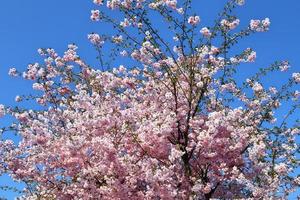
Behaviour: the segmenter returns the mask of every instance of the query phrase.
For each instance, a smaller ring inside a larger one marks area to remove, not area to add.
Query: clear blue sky
[[[28,63],[41,61],[37,54],[37,49],[41,47],[51,47],[62,53],[66,48],[67,44],[72,43],[76,43],[79,47],[79,54],[91,64],[97,64],[95,58],[96,54],[90,44],[88,43],[86,35],[91,32],[105,32],[107,27],[96,23],[92,23],[89,19],[91,9],[95,7],[92,3],[92,0],[53,0],[49,1],[43,0],[0,0],[0,92],[0,103],[10,105],[14,105],[14,97],[18,94],[25,94],[31,92],[31,85],[28,81],[24,81],[20,79],[12,79],[7,74],[9,68],[13,66],[19,69],[25,69]],[[272,20],[271,29],[268,33],[257,34],[246,39],[239,44],[239,48],[250,47],[257,51],[258,58],[256,64],[247,66],[246,73],[254,71],[260,67],[264,67],[276,60],[288,60],[290,61],[294,71],[300,71],[300,1],[296,0],[246,0],[246,5],[238,9],[237,12],[241,19],[241,25],[247,25],[250,19],[258,19],[268,17]],[[198,5],[194,8],[201,16],[203,25],[210,23],[216,17],[216,13],[221,10],[225,0],[194,0]],[[4,196],[10,199],[14,199],[15,195],[11,192],[7,193],[0,191],[0,197]],[[268,81],[272,81],[276,85],[283,78],[279,75],[271,77]],[[0,179],[0,185],[4,185],[10,181],[6,176]],[[2,120],[0,126],[7,122]]]

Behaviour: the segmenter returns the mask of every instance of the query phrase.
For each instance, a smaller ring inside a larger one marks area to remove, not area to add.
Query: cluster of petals
[[[97,5],[103,5],[104,4],[104,0],[93,0],[93,3]]]
[[[293,72],[292,77],[296,83],[300,83],[300,73],[294,73]]]
[[[190,16],[188,19],[188,23],[194,26],[198,24],[199,22],[200,24],[200,17],[198,16]]]
[[[231,21],[224,19],[220,22],[222,24],[220,25],[226,29],[232,30],[234,29],[239,25],[240,21],[241,20],[237,19]]]
[[[111,37],[102,37],[94,32],[88,35],[88,40],[100,50],[105,38],[110,38],[122,56],[130,56],[141,65],[137,68],[120,65],[108,71],[97,70],[86,64],[77,53],[77,46],[71,43],[61,57],[52,49],[38,49],[39,54],[45,59],[43,64],[35,63],[29,64],[22,77],[32,81],[32,87],[37,95],[32,97],[44,110],[9,109],[0,104],[0,117],[10,113],[17,122],[10,127],[20,135],[20,142],[16,143],[10,140],[0,141],[0,174],[9,173],[14,180],[28,183],[23,199],[131,199],[135,200],[150,199],[246,199],[250,197],[254,199],[271,199],[283,196],[281,191],[288,193],[287,185],[300,184],[300,180],[289,181],[293,160],[297,150],[296,137],[300,132],[297,127],[289,128],[284,127],[277,133],[282,142],[278,145],[273,133],[262,126],[267,122],[276,123],[275,111],[282,103],[275,97],[281,93],[276,87],[265,88],[263,81],[250,78],[246,80],[245,91],[235,82],[225,78],[233,66],[243,62],[255,62],[256,52],[248,48],[238,55],[230,58],[222,57],[225,47],[214,46],[208,43],[196,47],[190,55],[185,54],[184,42],[171,48],[162,41],[163,45],[159,46],[160,35],[152,29],[144,30],[147,25],[139,21],[138,17],[122,16],[123,20],[113,24],[121,31]],[[178,0],[157,0],[153,1],[137,0],[92,0],[97,6],[105,3],[108,9],[123,11],[127,14],[141,8],[183,12],[183,8],[178,8]],[[236,17],[229,17],[217,22],[216,29],[202,28],[199,33],[210,40],[219,31],[223,33],[236,28],[240,22]],[[253,20],[250,26],[252,31],[266,31],[271,23],[266,17],[265,21]],[[129,45],[130,32],[126,32],[128,26],[142,32],[142,38],[136,38],[133,45]],[[190,16],[183,24],[189,23],[194,28],[200,21],[200,16]],[[91,20],[98,21],[101,17],[100,10],[92,10]],[[276,68],[285,71],[288,67],[288,62],[282,62]],[[300,83],[300,73],[295,73],[291,76],[295,83]],[[14,77],[19,74],[13,67],[8,73]],[[183,38],[176,33],[173,39],[179,43]],[[291,94],[295,98],[300,98],[300,92],[296,90]],[[243,5],[245,0],[234,0],[234,4]],[[24,100],[26,96],[16,96],[16,102]],[[224,73],[225,79],[220,78]]]
[[[251,20],[250,23],[250,29],[257,32],[261,32],[268,31],[270,26],[270,22],[269,18],[265,18],[264,20]]]
[[[172,10],[176,10],[177,12],[181,14],[183,13],[183,9],[182,8],[178,8],[177,4],[177,0],[160,0],[156,1],[152,1],[149,5],[148,4],[149,8],[153,9],[157,9],[161,6],[165,6],[172,9]]]
[[[211,31],[206,27],[205,27],[201,29],[200,32],[202,35],[208,38],[212,35]]]
[[[222,107],[221,100],[215,100],[216,91],[211,87],[205,95],[212,102],[206,105],[208,112],[199,112],[187,121],[189,106],[183,90],[177,93],[177,110],[175,110],[174,91],[170,91],[166,85],[172,84],[168,76],[159,76],[156,80],[143,73],[138,70],[128,70],[123,65],[111,72],[103,72],[85,67],[78,59],[63,59],[63,63],[74,62],[81,65],[81,81],[76,84],[76,89],[72,91],[66,83],[60,82],[61,87],[54,89],[55,85],[49,80],[42,83],[34,83],[33,87],[47,94],[46,87],[57,91],[60,107],[53,107],[38,113],[31,111],[16,113],[15,117],[21,122],[19,132],[23,138],[20,143],[10,150],[5,158],[14,179],[38,181],[40,186],[36,189],[41,197],[63,199],[68,198],[87,199],[99,196],[114,199],[152,199],[157,197],[171,199],[184,199],[191,198],[202,199],[213,190],[215,198],[223,197],[230,198],[236,197],[245,198],[243,190],[250,192],[257,198],[265,197],[270,191],[268,185],[272,183],[272,179],[269,175],[268,166],[261,161],[267,151],[263,136],[255,137],[260,132],[257,128],[260,122],[259,109],[230,108]],[[204,66],[195,75],[196,85],[191,87],[185,75],[178,76],[181,86],[196,91],[203,89],[205,82],[217,72],[218,68],[212,71]],[[143,46],[133,57],[140,59],[156,48],[149,42],[144,42]],[[209,53],[215,66],[222,64],[213,57],[217,48],[202,48],[199,63]],[[284,176],[289,172],[283,164],[278,163],[274,168],[280,176]],[[251,183],[253,176],[263,177],[266,184],[261,187]],[[64,56],[71,57],[76,55],[76,45],[70,45]],[[255,82],[252,89],[257,93],[263,93],[263,86]],[[228,91],[237,92],[236,85],[228,84],[221,87]],[[176,64],[170,59],[159,64],[167,63],[176,71]],[[69,74],[57,69],[56,76],[62,76],[61,80]],[[41,65],[37,64],[29,69],[37,73],[41,69]],[[258,172],[254,174],[246,169],[250,163]],[[46,104],[52,98],[40,98],[41,103]],[[188,134],[186,140],[181,134],[188,130]],[[183,162],[188,154],[190,158],[187,164]],[[1,106],[1,115],[5,114],[5,107]],[[229,188],[227,184],[233,180],[234,184]],[[208,176],[207,181],[203,182],[202,176]],[[190,177],[186,176],[188,165]],[[197,104],[193,103],[189,105],[194,108]],[[33,197],[29,192],[25,197]],[[185,139],[187,145],[182,149]],[[92,87],[88,86],[88,82],[92,82]],[[215,105],[221,109],[212,109]],[[36,167],[38,162],[42,167]],[[147,72],[146,65],[143,71]],[[204,173],[209,169],[209,174]],[[179,62],[190,62],[183,60]]]
[[[90,33],[92,34],[88,34],[88,39],[92,44],[102,46],[104,44],[104,40],[101,38],[99,34],[95,33]]]
[[[10,68],[8,74],[11,76],[17,76],[18,74],[17,70],[15,69],[17,68]]]
[[[91,10],[91,16],[90,17],[92,21],[99,21],[100,19],[100,11],[98,10]]]

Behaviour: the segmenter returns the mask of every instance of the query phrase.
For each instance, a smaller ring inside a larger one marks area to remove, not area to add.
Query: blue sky
[[[79,47],[79,53],[90,65],[96,65],[96,53],[87,40],[87,34],[91,32],[104,32],[108,28],[98,23],[92,23],[89,18],[91,9],[95,7],[90,0],[85,1],[79,0],[53,0],[49,1],[43,0],[0,0],[0,92],[0,103],[4,104],[13,105],[15,96],[19,94],[27,94],[31,92],[31,86],[30,82],[19,79],[13,79],[7,75],[8,69],[12,66],[22,70],[26,68],[29,63],[41,61],[37,53],[37,49],[41,47],[51,47],[62,53],[66,48],[69,43],[76,43]],[[258,57],[256,63],[252,65],[247,65],[241,74],[254,73],[258,68],[267,66],[276,60],[288,60],[290,61],[294,71],[300,71],[300,5],[300,1],[296,0],[246,0],[246,5],[238,9],[237,12],[241,19],[241,25],[247,25],[250,19],[259,19],[267,17],[271,19],[271,29],[268,33],[256,34],[244,40],[239,44],[239,48],[252,47],[257,53]],[[225,0],[195,0],[195,5],[194,9],[200,15],[203,25],[211,23],[224,4]],[[265,81],[271,82],[275,85],[280,83],[283,77],[282,75],[274,75]],[[0,197],[5,196],[9,199],[13,199],[15,195],[11,192],[7,193],[0,191]],[[6,176],[0,179],[0,186],[11,181]],[[0,127],[8,121],[1,120]]]

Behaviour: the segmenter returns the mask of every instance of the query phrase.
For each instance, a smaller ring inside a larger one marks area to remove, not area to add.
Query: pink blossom
[[[251,20],[250,22],[250,26],[251,30],[258,30],[260,24],[260,20]]]
[[[204,35],[204,36],[209,38],[211,35],[211,34],[210,30],[206,27],[205,27],[201,29],[200,32],[200,33]]]
[[[177,11],[179,14],[184,14],[184,9],[182,8],[178,8]]]
[[[274,87],[270,87],[269,90],[272,94],[277,94],[278,92],[276,88]]]
[[[12,76],[16,77],[18,74],[16,68],[10,68],[8,73],[11,77]]]
[[[250,62],[254,62],[256,58],[256,52],[255,51],[251,51],[251,52],[248,56],[247,61]]]
[[[88,33],[88,38],[91,43],[95,45],[100,45],[100,46],[104,44],[104,42],[102,38],[101,38],[99,34],[93,33],[89,34]]]
[[[300,91],[296,90],[293,95],[294,97],[294,98],[298,99],[300,96]]]
[[[300,83],[300,73],[294,73],[293,72],[292,77],[296,83]]]
[[[291,135],[295,135],[300,133],[300,129],[296,128],[295,128],[291,130]]]
[[[22,97],[18,96],[16,96],[15,99],[16,102],[18,102],[22,101]]]
[[[268,31],[270,24],[271,23],[269,18],[264,18],[266,19],[262,20],[262,25],[266,31],[267,29]]]
[[[29,118],[27,117],[29,117],[28,112],[24,112],[22,113],[16,113],[15,116],[20,122],[24,122],[24,123],[28,121]]]
[[[119,72],[124,73],[126,70],[127,69],[123,66],[125,65],[120,65],[119,68]]]
[[[286,164],[282,163],[275,165],[274,169],[277,173],[282,174],[286,173],[288,170]]]
[[[279,69],[283,72],[287,71],[290,67],[288,62],[283,62],[282,65],[279,66]]]
[[[176,9],[177,5],[177,0],[166,0],[166,5],[171,8],[174,9]]]
[[[211,191],[212,187],[209,183],[202,189],[203,193],[207,194]]]
[[[125,17],[124,21],[120,22],[120,26],[124,28],[130,26],[131,25],[130,21],[126,18]]]
[[[113,10],[119,8],[119,7],[121,3],[121,1],[119,0],[111,0],[107,1],[107,6],[108,8]]]
[[[270,26],[270,22],[269,18],[265,18],[265,19],[261,21],[259,20],[251,20],[250,23],[250,29],[257,32],[261,32],[268,31]]]
[[[103,5],[103,1],[105,0],[93,0],[93,3],[97,5]]]
[[[300,177],[296,177],[298,178],[295,178],[294,182],[298,185],[300,185]]]
[[[222,27],[224,27],[226,29],[232,30],[234,29],[239,25],[240,21],[239,19],[236,19],[232,21],[229,21],[225,19],[223,19],[222,21],[221,19],[221,23],[220,21]]]
[[[45,89],[43,85],[39,83],[34,83],[32,87],[34,88],[32,89],[39,90],[44,90]]]
[[[46,101],[45,98],[38,98],[37,97],[36,102],[41,105],[45,105]]]
[[[171,149],[171,155],[170,153],[169,159],[173,162],[177,159],[181,158],[181,156],[185,153],[174,148]]]
[[[125,56],[129,55],[128,54],[126,50],[124,50],[120,52],[120,55],[125,57]]]
[[[198,24],[199,22],[200,24],[200,17],[198,16],[190,16],[188,19],[188,23],[194,26]]]
[[[90,16],[91,20],[95,21],[99,21],[100,19],[100,11],[98,10],[91,10],[91,18]]]
[[[121,35],[117,35],[119,36],[112,36],[112,41],[115,43],[122,43],[123,41],[123,36]]]

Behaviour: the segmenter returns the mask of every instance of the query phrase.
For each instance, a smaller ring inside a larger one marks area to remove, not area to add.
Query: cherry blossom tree
[[[33,82],[34,95],[17,96],[15,101],[35,100],[40,105],[39,109],[27,109],[19,107],[0,106],[0,116],[11,115],[16,119],[11,126],[3,128],[1,132],[12,131],[21,136],[20,144],[3,138],[0,144],[0,174],[8,174],[14,179],[27,184],[20,199],[206,199],[238,199],[242,198],[265,199],[284,199],[300,185],[300,179],[295,170],[299,165],[299,150],[296,139],[299,133],[299,123],[295,118],[299,103],[300,92],[295,89],[300,82],[300,74],[295,71],[285,85],[267,88],[263,83],[263,79],[270,73],[283,73],[290,69],[288,61],[277,61],[240,83],[235,78],[241,70],[241,64],[255,61],[256,52],[249,47],[241,52],[232,51],[232,47],[241,39],[257,32],[266,32],[271,24],[269,19],[251,20],[248,27],[239,27],[240,21],[233,12],[244,4],[244,0],[229,0],[213,25],[209,28],[202,25],[200,16],[193,13],[192,0],[94,0],[95,10],[91,10],[91,19],[97,23],[110,23],[116,32],[109,34],[89,33],[88,38],[98,53],[99,66],[91,67],[78,56],[75,44],[69,45],[63,56],[59,56],[53,49],[38,49],[39,54],[43,57],[45,62],[30,64],[25,72],[21,73],[15,68],[10,69],[9,74],[15,77],[20,76]],[[131,66],[114,66],[121,59],[131,60]],[[275,112],[284,106],[286,114],[276,119]],[[157,26],[158,19],[164,22],[164,26]],[[169,30],[169,34],[160,34],[163,29]]]

